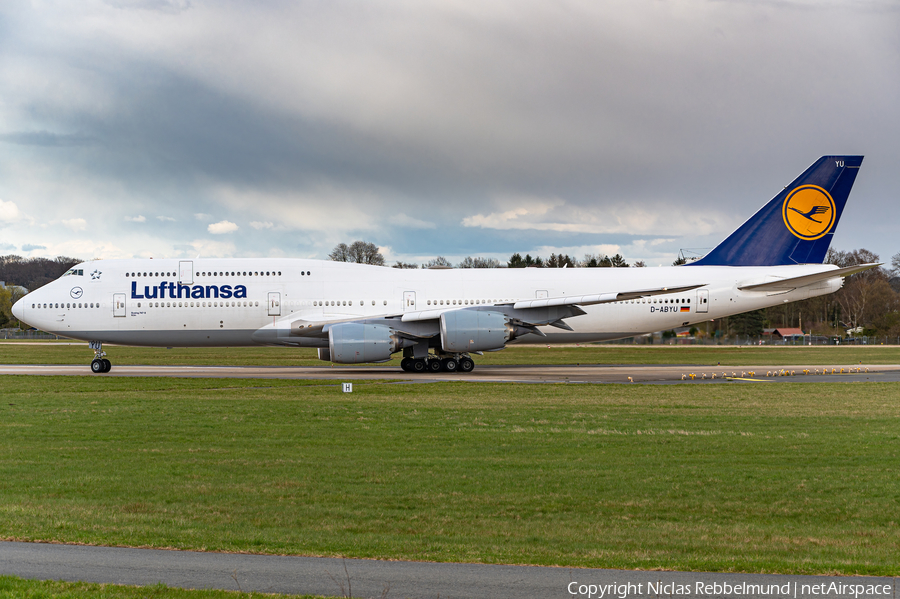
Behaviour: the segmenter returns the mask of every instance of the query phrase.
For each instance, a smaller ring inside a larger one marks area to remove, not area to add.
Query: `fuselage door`
[[[268,292],[268,316],[281,316],[281,296],[280,292]]]
[[[708,311],[709,291],[705,289],[702,289],[697,291],[697,298],[696,313],[707,313]]]
[[[412,311],[416,311],[416,293],[413,291],[405,291],[404,294],[404,312]]]
[[[179,261],[179,285],[193,285],[193,265],[192,261]]]
[[[115,293],[113,296],[113,309],[114,307],[113,316],[116,317],[126,317],[126,294],[122,293]]]

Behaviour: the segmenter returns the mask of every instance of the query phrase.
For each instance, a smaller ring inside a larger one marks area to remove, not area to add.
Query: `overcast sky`
[[[422,262],[441,253],[455,262],[467,255],[507,259],[511,253],[620,253],[629,261],[670,264],[681,248],[712,248],[822,154],[867,155],[832,245],[840,249],[868,248],[887,260],[900,250],[900,3],[892,1],[571,1],[405,1],[3,0],[0,4],[0,254],[78,257],[325,257],[337,243],[362,239],[378,244],[389,261]]]

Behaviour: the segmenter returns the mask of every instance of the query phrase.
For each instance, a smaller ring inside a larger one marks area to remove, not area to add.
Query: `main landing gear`
[[[474,360],[466,354],[460,354],[458,355],[440,357],[432,355],[427,358],[420,358],[406,357],[401,360],[401,368],[407,372],[424,373],[429,372],[433,373],[444,372],[460,372],[467,373],[472,371],[475,366]]]
[[[91,371],[96,374],[101,373],[108,373],[111,369],[111,362],[103,356],[107,355],[102,349],[102,342],[98,341],[91,341],[88,346],[94,350],[95,356],[91,363]]]

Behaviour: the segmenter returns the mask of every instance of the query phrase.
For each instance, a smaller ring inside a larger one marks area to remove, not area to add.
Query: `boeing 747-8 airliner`
[[[862,161],[862,156],[823,156],[705,257],[685,266],[652,268],[480,269],[409,270],[306,259],[144,259],[96,260],[78,264],[59,279],[27,295],[15,304],[12,312],[21,322],[61,336],[88,341],[96,354],[90,366],[95,373],[109,372],[111,365],[102,348],[103,343],[143,346],[233,346],[278,345],[317,348],[320,359],[345,364],[387,361],[402,351],[401,368],[411,371],[470,371],[475,367],[471,354],[502,349],[509,343],[565,343],[609,340],[663,330],[834,292],[842,286],[843,277],[878,265],[839,268],[822,263]]]

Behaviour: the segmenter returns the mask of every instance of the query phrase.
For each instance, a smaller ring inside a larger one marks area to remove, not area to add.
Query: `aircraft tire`
[[[464,357],[459,360],[459,371],[466,373],[470,372],[474,370],[475,364],[473,360],[468,357]]]
[[[411,370],[411,366],[412,358],[402,358],[400,365],[402,370],[406,372],[410,372]]]
[[[105,359],[102,359],[104,369],[103,370],[104,374],[110,372],[111,368],[111,362],[107,359],[103,358]]]
[[[92,372],[96,374],[105,372],[105,366],[104,361],[98,358],[99,359],[94,359],[91,363],[91,368]]]
[[[435,373],[442,371],[442,360],[438,359],[432,359],[427,361],[427,371]]]
[[[427,368],[427,362],[423,359],[413,359],[411,366],[411,371],[413,372],[420,373],[425,372]]]
[[[457,360],[453,358],[446,358],[441,361],[441,370],[448,372],[455,372],[457,369],[459,364]]]

